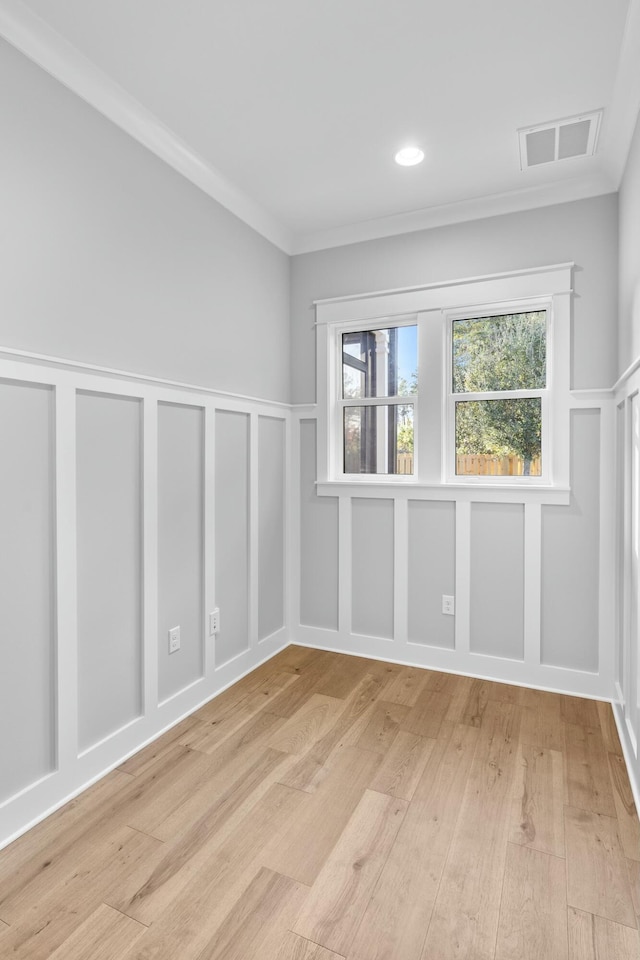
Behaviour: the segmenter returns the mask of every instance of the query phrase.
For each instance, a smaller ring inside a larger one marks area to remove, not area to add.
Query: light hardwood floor
[[[0,854],[0,957],[28,960],[461,960],[639,960],[640,831],[610,706],[581,699],[292,646],[153,743]]]

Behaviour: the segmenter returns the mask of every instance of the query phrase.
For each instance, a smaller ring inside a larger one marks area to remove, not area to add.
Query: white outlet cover
[[[181,645],[180,626],[169,629],[169,654],[173,653],[179,650]]]

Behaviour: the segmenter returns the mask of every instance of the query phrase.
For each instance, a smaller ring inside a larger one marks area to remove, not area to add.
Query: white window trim
[[[342,398],[341,338],[343,333],[370,331],[379,325],[366,322],[356,321],[336,324],[329,327],[329,338],[328,349],[335,359],[333,370],[334,374],[331,384],[331,406],[333,413],[333,420],[330,430],[331,443],[330,456],[330,475],[343,481],[356,483],[369,482],[372,478],[385,480],[386,474],[347,474],[337,468],[343,459],[343,414],[346,406],[383,406],[412,404],[414,408],[414,430],[417,430],[418,418],[418,394],[402,396],[384,396],[368,398]],[[416,325],[417,315],[394,317],[387,324],[386,319],[380,324],[379,329]],[[389,482],[400,483],[414,482],[417,471],[417,461],[414,452],[414,475],[393,475]],[[421,335],[418,329],[418,342]]]
[[[317,491],[323,495],[351,494],[432,499],[510,500],[516,502],[567,503],[569,486],[570,334],[573,262],[422,286],[316,301],[318,436],[317,459]],[[452,475],[450,407],[447,378],[451,363],[449,338],[452,318],[504,313],[534,309],[542,303],[548,311],[546,429],[542,459],[547,468],[543,477],[514,480],[510,478],[462,477]],[[416,456],[414,476],[378,475],[346,475],[340,472],[341,426],[336,417],[338,390],[338,336],[345,331],[414,323],[418,322],[418,389],[422,404],[422,417],[415,404]]]
[[[455,402],[492,399],[541,398],[542,427],[541,476],[517,480],[516,484],[530,487],[554,487],[554,447],[553,440],[557,408],[554,404],[554,349],[553,336],[555,328],[553,317],[554,306],[552,296],[536,300],[516,301],[510,303],[476,305],[471,316],[468,309],[444,311],[445,324],[444,341],[446,345],[445,380],[442,401],[445,420],[445,441],[443,447],[443,482],[488,486],[503,486],[515,482],[509,477],[493,477],[489,480],[484,476],[462,476],[455,473],[456,454],[455,445]],[[453,323],[459,320],[524,313],[535,311],[546,311],[546,387],[538,389],[493,391],[457,394],[453,393]]]

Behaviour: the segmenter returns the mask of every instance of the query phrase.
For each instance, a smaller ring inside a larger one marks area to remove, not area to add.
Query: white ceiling
[[[284,249],[296,252],[463,219],[617,190],[640,100],[640,0],[298,0],[55,0],[0,0],[0,33]],[[597,155],[520,171],[517,129],[604,107]],[[400,168],[392,161],[395,151],[409,142],[423,148],[427,160],[417,168]]]

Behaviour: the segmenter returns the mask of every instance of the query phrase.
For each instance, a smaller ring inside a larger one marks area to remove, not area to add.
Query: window
[[[546,461],[542,448],[548,432],[547,347],[548,308],[522,312],[451,320],[450,340],[451,352],[449,422],[453,435],[450,474],[459,477],[524,477],[532,479],[546,476]]]
[[[571,263],[556,266],[317,303],[318,367],[318,490],[328,494],[335,483],[376,484],[376,497],[412,484],[415,497],[449,497],[464,489],[504,491],[512,490],[567,491],[569,436],[569,350]],[[545,499],[540,492],[539,502],[566,502],[551,496]]]
[[[346,475],[413,475],[414,426],[417,398],[417,328],[415,324],[367,330],[343,332],[340,340],[342,392],[336,410],[340,423],[336,433],[342,444],[342,472]]]

